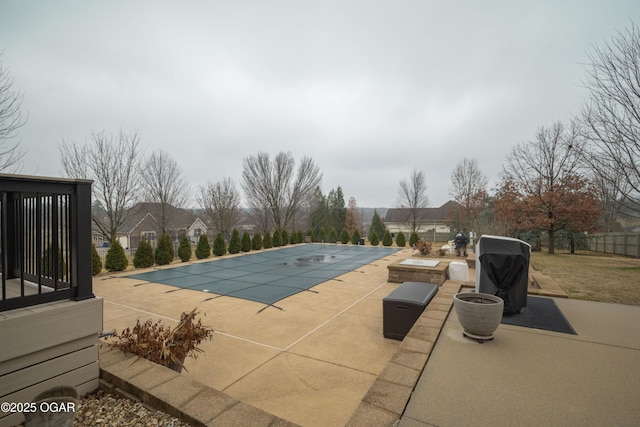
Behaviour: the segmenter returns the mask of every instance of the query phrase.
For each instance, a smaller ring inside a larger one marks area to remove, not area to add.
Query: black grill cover
[[[504,313],[520,312],[527,304],[528,273],[530,258],[530,245],[520,240],[504,237],[483,235],[479,240],[476,246],[476,269],[476,289],[480,292],[496,295],[504,300]]]

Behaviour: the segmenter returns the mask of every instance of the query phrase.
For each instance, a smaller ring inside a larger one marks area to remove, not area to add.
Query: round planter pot
[[[504,301],[500,298],[490,294],[470,292],[464,292],[454,295],[454,306],[458,319],[464,330],[463,334],[468,337],[477,340],[481,343],[487,340],[493,339],[493,334],[499,325],[502,318],[504,306]]]

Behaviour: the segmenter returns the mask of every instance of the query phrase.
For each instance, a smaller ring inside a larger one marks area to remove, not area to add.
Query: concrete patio
[[[213,340],[201,346],[206,352],[196,361],[188,360],[181,381],[192,380],[214,389],[194,396],[221,399],[230,407],[240,401],[264,425],[292,423],[307,426],[392,425],[398,421],[401,426],[522,425],[636,425],[640,415],[640,328],[640,307],[615,305],[556,298],[557,304],[577,332],[577,336],[501,324],[493,341],[482,344],[462,338],[462,329],[451,306],[451,297],[464,284],[447,281],[404,342],[382,338],[382,299],[399,285],[387,283],[387,264],[412,256],[409,248],[360,268],[277,303],[282,310],[272,307],[258,313],[265,305],[229,297],[206,299],[213,296],[190,290],[171,291],[172,287],[128,279],[118,275],[94,279],[94,292],[104,299],[104,331],[133,325],[137,319],[162,319],[163,323],[174,325],[182,312],[197,306],[204,315],[204,321],[217,331]],[[221,425],[222,418],[201,425]],[[131,362],[123,369],[132,374]],[[217,407],[222,415],[232,413]]]

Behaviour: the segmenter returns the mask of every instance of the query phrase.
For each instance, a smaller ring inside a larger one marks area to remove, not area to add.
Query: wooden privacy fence
[[[587,236],[588,246],[589,250],[635,257],[640,257],[640,233],[599,233]]]

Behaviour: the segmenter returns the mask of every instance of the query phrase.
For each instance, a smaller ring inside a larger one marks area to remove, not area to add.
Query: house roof
[[[130,233],[147,215],[151,215],[157,222],[160,217],[160,210],[161,204],[157,203],[142,202],[131,207],[128,213],[127,219],[124,224],[120,227],[120,231],[124,233]],[[197,217],[187,210],[169,205],[168,208],[168,215],[171,219],[170,229],[186,229],[193,224]]]
[[[421,222],[447,222],[451,221],[451,214],[461,206],[452,199],[441,206],[436,208],[420,208],[417,210],[416,221]],[[387,212],[385,219],[385,223],[404,223],[408,221],[410,217],[411,211],[409,208],[390,208]]]

